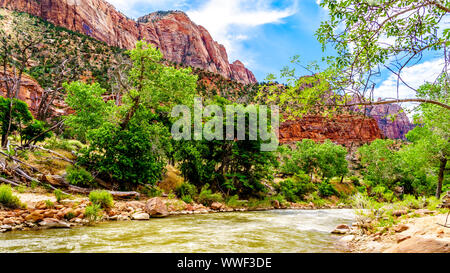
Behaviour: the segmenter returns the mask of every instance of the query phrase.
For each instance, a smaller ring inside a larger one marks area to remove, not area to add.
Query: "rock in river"
[[[145,209],[146,211],[150,216],[151,217],[167,217],[169,214],[166,204],[159,198],[155,197],[155,198],[150,199],[147,201]]]

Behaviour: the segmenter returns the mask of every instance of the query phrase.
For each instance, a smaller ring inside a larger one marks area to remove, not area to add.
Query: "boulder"
[[[148,220],[150,219],[150,215],[148,213],[140,212],[138,213],[136,213],[131,216],[131,219],[134,220]]]
[[[342,235],[346,234],[350,232],[350,227],[348,225],[342,224],[340,225],[338,225],[331,233],[333,234]]]
[[[401,225],[398,225],[394,227],[394,231],[398,233],[405,231],[409,229],[409,226],[408,226],[404,224],[399,224]]]
[[[395,210],[397,211],[393,211],[392,215],[398,217],[404,215],[406,215],[408,213],[407,210]]]
[[[40,226],[46,228],[70,228],[70,224],[69,224],[66,222],[58,220],[54,218],[46,218],[39,222],[39,224]]]
[[[215,210],[219,210],[223,208],[225,206],[221,203],[217,202],[213,202],[211,205],[211,209]]]
[[[25,220],[28,221],[37,222],[44,219],[44,215],[38,210],[34,211],[30,214],[25,217]]]
[[[145,208],[145,212],[149,214],[151,218],[152,217],[158,217],[156,218],[162,217],[166,217],[170,214],[169,213],[166,205],[160,198],[156,197],[155,198],[149,199],[146,204]]]

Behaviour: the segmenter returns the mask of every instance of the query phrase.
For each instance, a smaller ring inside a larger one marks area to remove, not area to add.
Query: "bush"
[[[239,200],[239,196],[237,195],[233,195],[226,200],[226,204],[227,206],[232,208],[243,207],[247,204],[247,201],[245,200]]]
[[[55,207],[54,203],[50,200],[45,200],[46,208],[49,209],[53,209]]]
[[[57,202],[61,202],[60,201],[69,197],[69,195],[65,194],[59,189],[55,189],[53,193],[55,195]]]
[[[349,178],[352,183],[356,186],[361,186],[361,184],[359,178],[355,176],[352,176]]]
[[[326,197],[334,195],[338,195],[338,193],[336,189],[327,181],[323,181],[325,182],[320,183],[318,187],[319,192],[322,197]]]
[[[85,215],[86,219],[90,222],[94,222],[97,221],[100,216],[101,208],[102,207],[98,204],[92,204],[94,205],[87,206],[85,209]]]
[[[181,197],[186,196],[195,197],[197,193],[197,188],[193,185],[189,183],[185,182],[184,182],[175,189],[175,192],[177,196],[181,198]]]
[[[219,193],[212,193],[211,189],[209,189],[209,184],[205,184],[205,186],[203,186],[199,195],[198,196],[197,201],[202,204],[206,206],[210,206],[213,202],[222,202],[223,200],[223,198],[221,194]]]
[[[92,191],[89,195],[89,200],[94,204],[100,205],[103,208],[110,208],[112,207],[114,203],[113,200],[113,196],[108,192],[103,190],[101,191],[96,190],[98,191]]]
[[[181,200],[188,204],[192,203],[193,201],[192,197],[189,195],[183,195],[181,198]]]
[[[66,170],[67,174],[67,177],[66,177],[70,184],[80,186],[90,186],[92,183],[94,179],[91,174],[91,173],[82,168],[74,167],[76,166],[69,165]]]
[[[163,192],[159,187],[155,186],[145,187],[144,193],[149,197],[159,197],[161,196]]]
[[[279,192],[290,202],[297,202],[302,200],[304,195],[308,194],[314,190],[314,185],[310,182],[310,177],[302,173],[298,174],[291,178],[289,178],[279,183],[277,187]]]
[[[13,195],[11,186],[9,185],[0,185],[0,203],[7,207],[14,208],[19,208],[24,206],[20,201],[18,197]]]

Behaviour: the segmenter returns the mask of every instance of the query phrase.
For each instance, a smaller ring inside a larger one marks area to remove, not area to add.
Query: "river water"
[[[283,210],[248,212],[219,213],[199,215],[183,215],[147,221],[108,222],[89,227],[84,227],[69,229],[53,229],[49,230],[9,232],[0,234],[0,252],[140,252],[153,252],[157,253],[184,252],[268,252],[272,253],[285,252],[339,252],[335,244],[338,237],[329,233],[339,224],[351,224],[354,220],[355,215],[352,210],[343,209],[339,210]]]

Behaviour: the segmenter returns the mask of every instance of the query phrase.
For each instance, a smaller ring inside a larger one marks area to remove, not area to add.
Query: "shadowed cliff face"
[[[256,83],[256,79],[252,72],[246,68],[239,60],[230,65],[226,50],[223,46],[214,41],[206,29],[193,23],[184,12],[156,12],[140,18],[136,21],[128,18],[108,3],[102,0],[0,0],[0,7],[28,13],[42,18],[52,23],[87,35],[107,43],[112,46],[130,49],[134,47],[137,40],[144,39],[158,47],[163,53],[165,58],[173,62],[204,69],[245,84]]]
[[[415,125],[411,123],[409,119],[406,114],[402,111],[402,107],[397,104],[389,104],[385,105],[378,105],[367,107],[366,114],[376,120],[380,128],[384,133],[387,138],[394,139],[401,139],[406,140],[406,135],[410,130],[414,129]],[[390,118],[392,115],[393,119]]]

